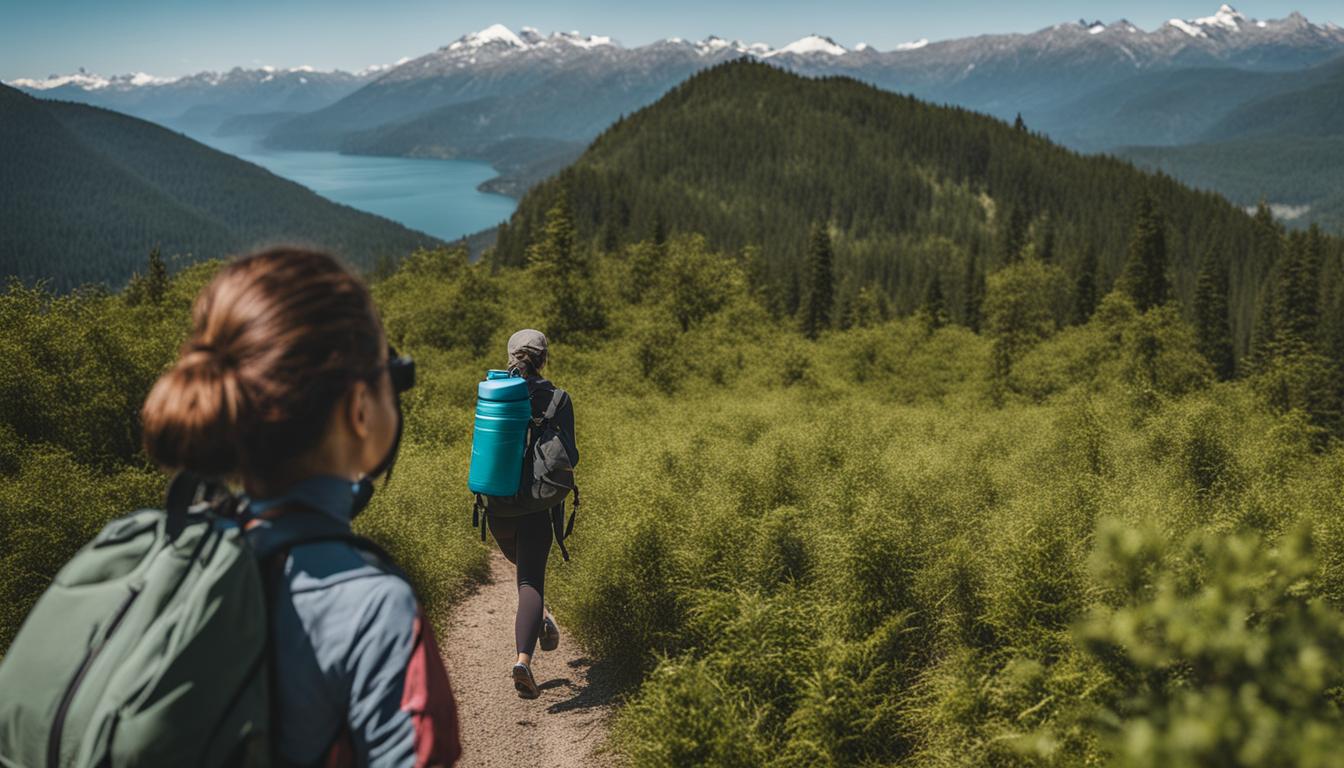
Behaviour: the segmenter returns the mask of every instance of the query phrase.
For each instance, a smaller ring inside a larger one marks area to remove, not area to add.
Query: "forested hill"
[[[1190,306],[1199,259],[1209,251],[1231,265],[1233,330],[1241,347],[1247,346],[1260,286],[1267,281],[1274,254],[1252,251],[1257,226],[1252,218],[1214,194],[1191,190],[1164,176],[1147,174],[1118,159],[1077,155],[1023,129],[966,110],[936,106],[844,78],[809,79],[741,59],[697,74],[654,104],[618,122],[598,138],[576,164],[528,194],[499,234],[496,257],[503,263],[522,263],[560,189],[567,188],[580,235],[611,251],[632,242],[680,231],[702,232],[714,247],[734,250],[757,245],[767,267],[759,273],[783,310],[794,310],[809,230],[815,222],[828,222],[834,242],[839,306],[869,283],[883,288],[899,312],[918,307],[936,276],[949,307],[960,308],[980,275],[1020,256],[1028,246],[1075,276],[1095,257],[1097,288],[1104,292],[1122,270],[1133,228],[1136,200],[1148,193],[1165,222],[1166,244],[1175,294]]]
[[[0,85],[0,264],[0,277],[17,276],[25,281],[48,279],[59,289],[90,282],[122,285],[156,246],[168,256],[215,257],[270,241],[301,242],[336,250],[357,265],[370,266],[382,255],[400,256],[422,245],[439,244],[436,238],[327,200],[297,184],[148,122],[95,107],[36,99]]]

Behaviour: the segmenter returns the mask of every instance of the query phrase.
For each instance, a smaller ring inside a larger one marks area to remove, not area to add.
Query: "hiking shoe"
[[[549,612],[548,611],[543,614],[543,619],[538,638],[541,650],[546,651],[553,651],[558,647],[560,640],[560,633]]]
[[[528,666],[522,663],[516,663],[512,670],[512,677],[519,696],[526,699],[536,699],[539,695],[540,691]]]

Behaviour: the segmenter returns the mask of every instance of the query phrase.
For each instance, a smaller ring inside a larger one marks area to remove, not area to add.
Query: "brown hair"
[[[333,409],[355,381],[375,377],[380,371],[381,346],[385,344],[370,294],[363,282],[329,254],[293,248],[275,248],[252,254],[226,265],[198,296],[193,308],[193,329],[175,365],[155,383],[142,409],[144,447],[151,458],[166,469],[185,469],[209,476],[248,475],[270,480],[320,442]]]

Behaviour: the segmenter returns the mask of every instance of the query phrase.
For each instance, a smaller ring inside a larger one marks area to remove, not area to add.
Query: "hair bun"
[[[245,403],[237,373],[214,351],[192,342],[174,367],[157,381],[145,402],[142,414],[145,446],[152,459],[165,468],[187,470],[209,476],[231,475],[238,468],[239,456],[235,436]]]

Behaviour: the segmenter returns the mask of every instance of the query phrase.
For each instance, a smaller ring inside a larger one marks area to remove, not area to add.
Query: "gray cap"
[[[524,329],[516,332],[510,337],[507,347],[510,366],[520,359],[525,354],[538,369],[544,365],[548,355],[546,338],[544,334],[534,329]]]

